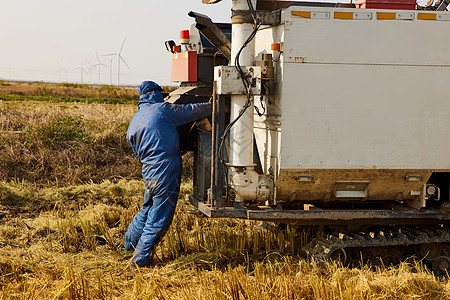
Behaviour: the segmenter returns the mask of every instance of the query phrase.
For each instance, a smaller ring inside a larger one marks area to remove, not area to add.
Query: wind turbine
[[[60,64],[58,63],[60,62],[57,62],[58,68],[56,72],[59,73],[59,79],[61,83],[62,81],[62,71],[65,71],[66,73],[66,81],[67,79],[67,69],[62,68]]]
[[[130,70],[130,68],[126,62],[121,55],[124,45],[126,41],[126,38],[125,38],[120,49],[117,53],[105,54],[101,56],[117,56],[117,85],[120,85],[120,66],[121,60]]]
[[[89,82],[92,83],[92,72],[94,68],[94,65],[91,64],[89,60],[86,57],[84,58],[87,63],[89,66],[88,71],[87,69],[86,73],[89,74]]]
[[[113,58],[110,58],[109,73],[110,80],[109,81],[111,87],[112,84],[112,62]]]
[[[80,70],[81,82],[82,85],[83,83],[83,72],[89,73],[87,72],[89,71],[86,71],[83,67],[83,61],[82,59],[81,64],[79,68],[72,69],[75,70]]]
[[[101,70],[100,70],[102,66],[108,66],[105,64],[101,63],[101,61],[100,61],[98,53],[96,52],[97,63],[91,66],[92,68],[91,72],[92,71],[96,68],[98,69],[98,84],[100,84],[100,74]],[[111,82],[110,83],[111,85]]]

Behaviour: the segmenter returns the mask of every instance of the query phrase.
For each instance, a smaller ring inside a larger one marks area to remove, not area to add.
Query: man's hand
[[[213,131],[212,130],[212,127],[208,119],[206,118],[202,119],[202,120],[197,122],[197,126],[204,131],[209,132]]]

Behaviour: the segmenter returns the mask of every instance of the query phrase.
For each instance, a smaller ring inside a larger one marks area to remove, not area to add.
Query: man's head
[[[152,81],[143,81],[140,86],[138,86],[139,99],[140,98],[139,104],[144,103],[154,103],[163,102],[162,93],[162,88],[156,83]]]

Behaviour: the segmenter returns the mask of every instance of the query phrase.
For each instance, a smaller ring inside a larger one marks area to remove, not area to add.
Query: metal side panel
[[[285,34],[284,53],[286,62],[324,63],[373,64],[420,65],[433,65],[437,66],[450,65],[450,40],[444,37],[450,36],[450,12],[433,13],[434,20],[423,18],[428,12],[409,10],[355,9],[308,7],[292,7],[286,8],[284,15],[285,25]]]
[[[282,114],[281,107],[282,103],[283,69],[283,56],[278,52],[271,50],[271,44],[277,42],[282,42],[284,34],[284,25],[278,26],[266,27],[258,31],[255,43],[255,58],[258,60],[262,59],[262,54],[269,53],[273,56],[275,72],[275,82],[267,84],[268,90],[268,94],[264,96],[262,103],[260,97],[255,97],[254,105],[261,111],[264,111],[263,104],[265,108],[265,113],[262,117],[255,113],[254,118],[254,127],[255,139],[265,175],[273,171],[275,178],[278,174],[280,157],[281,137],[281,118]]]
[[[409,169],[450,170],[450,156],[448,152],[450,145],[450,104],[447,79],[450,75],[450,40],[442,37],[450,35],[450,12],[437,13],[436,20],[419,19],[424,12],[408,11],[365,10],[311,7],[290,7],[284,11],[284,50],[281,70],[283,74],[277,83],[281,88],[282,133],[281,138],[281,169]],[[392,15],[394,19],[382,19]]]
[[[383,169],[450,170],[450,99],[447,95],[447,80],[450,76],[450,67],[390,66],[308,64],[286,63],[284,69],[281,145],[281,169]]]
[[[413,200],[422,195],[422,191],[431,174],[429,170],[409,170],[367,169],[345,170],[334,169],[334,170],[321,169],[297,170],[286,170],[282,169],[276,183],[277,199],[288,201],[342,201],[349,199],[364,201],[394,200],[401,201]],[[413,181],[408,180],[408,176],[415,176]]]

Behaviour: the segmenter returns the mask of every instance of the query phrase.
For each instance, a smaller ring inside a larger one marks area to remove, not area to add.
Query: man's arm
[[[191,122],[195,121],[200,120],[210,115],[212,111],[212,103],[197,103],[193,104],[172,104],[170,108],[172,112],[171,120],[178,126]]]

